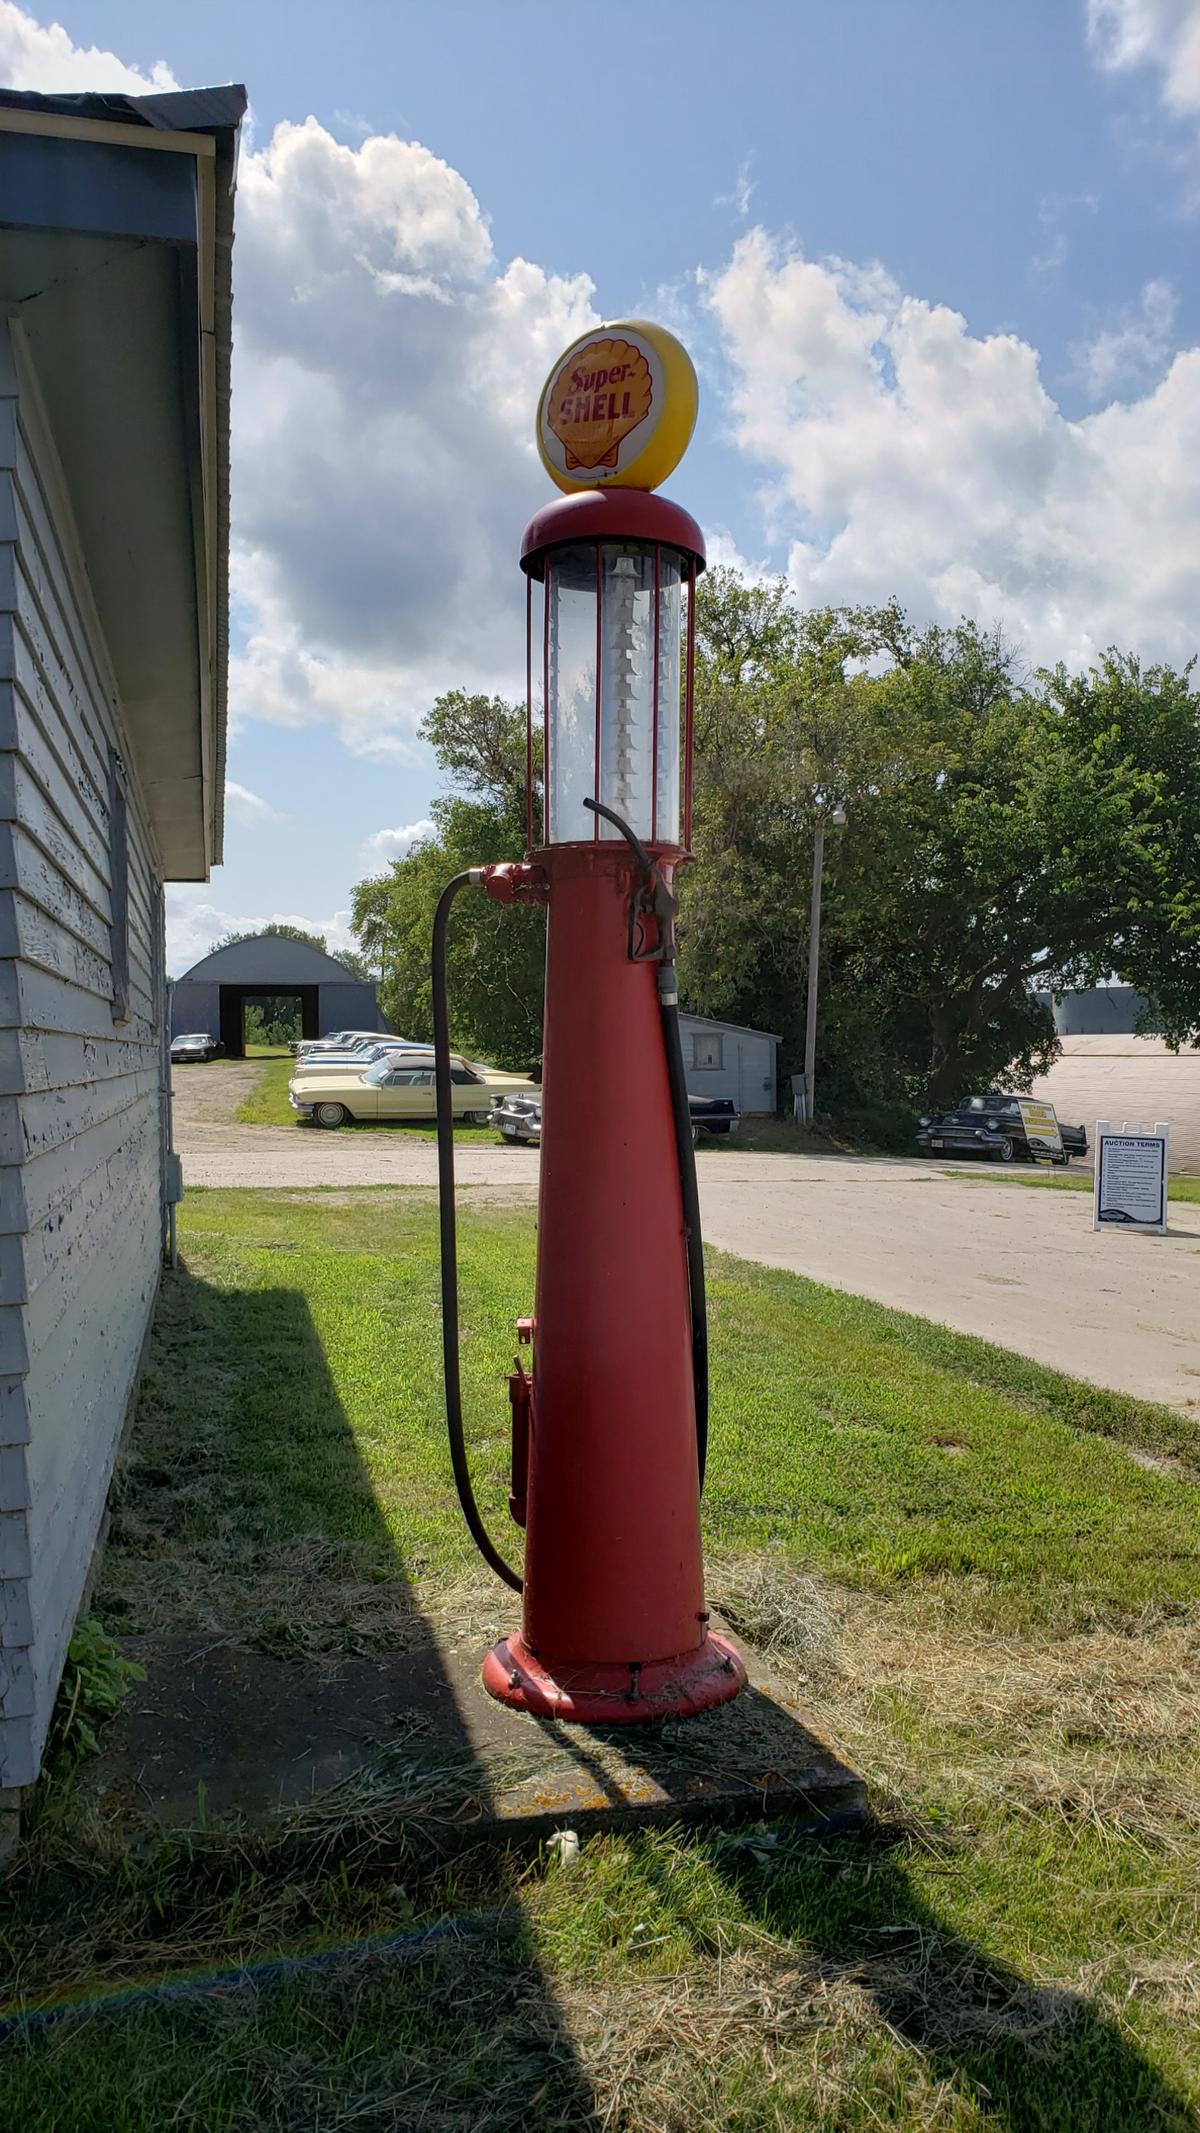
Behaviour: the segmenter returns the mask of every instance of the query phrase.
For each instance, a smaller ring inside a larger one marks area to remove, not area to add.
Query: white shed
[[[147,97],[0,93],[0,946],[0,1807],[3,1822],[38,1770],[63,1661],[100,1535],[109,1483],[155,1302],[176,1167],[170,1149],[162,883],[204,879],[221,855],[226,673],[230,280],[235,154],[245,91],[227,88]]]
[[[698,1096],[731,1098],[741,1114],[774,1114],[777,1102],[777,1034],[683,1012],[680,1019],[688,1093]]]

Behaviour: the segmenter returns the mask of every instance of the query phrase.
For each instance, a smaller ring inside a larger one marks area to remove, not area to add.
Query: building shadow
[[[42,2055],[44,2126],[208,2124],[195,2057],[213,2051],[214,2123],[260,2122],[227,2117],[230,2018],[242,2009],[254,2038],[238,2065],[247,2107],[274,2080],[287,2093],[289,2052],[303,2063],[316,2114],[286,2122],[322,2124],[320,2060],[330,2061],[329,2123],[344,2123],[341,2019],[388,2042],[352,2118],[355,2125],[415,2126],[436,2102],[435,2123],[461,2098],[461,2120],[516,2131],[536,2095],[547,2126],[599,2126],[593,2098],[513,1893],[518,1865],[497,1848],[463,1865],[463,1847],[489,1800],[489,1773],[475,1761],[438,1648],[378,1504],[302,1291],[285,1285],[219,1288],[181,1267],[165,1276],[139,1404],[114,1490],[111,1529],[93,1609],[145,1669],[83,1776],[86,1836],[39,1862],[37,1840],[0,1895],[0,1933],[23,1952],[21,2002],[114,1995],[109,2009],[6,2030],[0,2051]],[[274,1922],[280,1947],[326,1948],[328,1966],[274,1977],[260,1960],[272,1920],[257,1898],[282,1883],[289,1900]],[[422,1940],[432,1914],[468,1910],[462,1935]],[[125,2062],[128,2091],[106,2116],[102,2085]],[[146,1993],[148,1971],[184,1984],[175,1998]],[[430,1713],[436,1713],[437,1755],[427,1754]],[[380,1412],[403,1395],[379,1386]],[[169,2071],[179,2045],[178,2093]]]

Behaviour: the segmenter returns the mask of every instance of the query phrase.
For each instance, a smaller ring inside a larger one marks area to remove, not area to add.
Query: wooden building
[[[245,92],[228,88],[149,97],[0,95],[0,1551],[0,1805],[36,1777],[65,1653],[101,1535],[106,1495],[155,1300],[176,1166],[170,1150],[162,883],[204,879],[221,854],[225,715],[231,251],[236,150]]]
[[[687,1088],[691,1095],[732,1099],[741,1114],[773,1114],[777,1104],[777,1065],[778,1035],[693,1014],[681,1013],[680,1023]]]

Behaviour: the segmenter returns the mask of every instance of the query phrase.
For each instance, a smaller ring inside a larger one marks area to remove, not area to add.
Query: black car
[[[693,1141],[697,1140],[701,1131],[714,1136],[726,1136],[736,1131],[740,1121],[740,1115],[731,1099],[688,1095]]]
[[[190,1033],[176,1036],[171,1042],[170,1055],[172,1063],[202,1063],[218,1057],[223,1050],[221,1042],[207,1033]]]
[[[541,1140],[541,1098],[518,1093],[494,1100],[491,1121],[509,1143],[530,1143]],[[740,1117],[732,1100],[689,1096],[693,1142],[697,1140],[701,1131],[714,1135],[729,1135],[737,1129]]]
[[[928,1152],[958,1155],[976,1155],[1005,1163],[1036,1159],[1029,1145],[1017,1096],[997,1093],[971,1097],[936,1117],[922,1117],[917,1136],[919,1147]],[[1063,1150],[1062,1156],[1051,1158],[1055,1163],[1067,1165],[1074,1156],[1086,1156],[1088,1145],[1085,1128],[1058,1121]]]

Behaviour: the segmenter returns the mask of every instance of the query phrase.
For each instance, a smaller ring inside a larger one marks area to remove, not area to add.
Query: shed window
[[[723,1038],[717,1033],[695,1033],[693,1037],[693,1066],[697,1069],[721,1069],[723,1065]]]
[[[110,968],[112,995],[111,1009],[114,1022],[125,1021],[129,1014],[129,897],[126,775],[123,763],[116,750],[109,748],[110,860]]]

